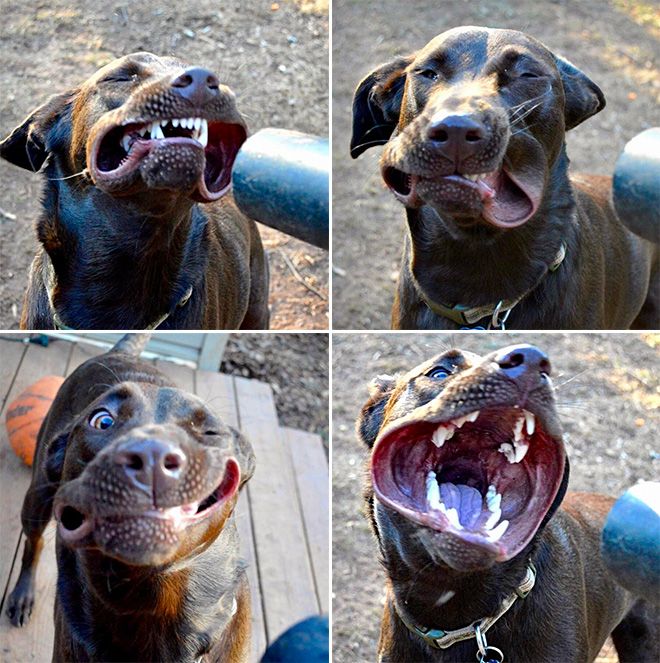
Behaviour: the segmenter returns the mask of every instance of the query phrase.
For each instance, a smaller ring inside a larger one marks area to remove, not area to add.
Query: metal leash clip
[[[496,306],[493,312],[491,320],[488,327],[490,329],[495,329],[506,330],[505,324],[510,314],[513,309],[513,307],[506,310],[500,321],[499,317],[500,311],[503,304],[503,300],[500,300]]]
[[[478,650],[476,657],[479,663],[503,663],[504,659],[504,656],[502,651],[496,647],[488,646],[485,634],[481,629],[481,623],[474,624],[475,638],[477,642]],[[491,654],[488,652],[494,652]]]

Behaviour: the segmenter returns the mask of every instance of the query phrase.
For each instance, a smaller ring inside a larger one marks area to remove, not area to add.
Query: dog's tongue
[[[457,485],[449,482],[439,484],[441,499],[447,510],[454,509],[457,513],[458,519],[461,525],[468,529],[473,529],[482,512],[482,497],[479,491],[475,488],[462,484]]]

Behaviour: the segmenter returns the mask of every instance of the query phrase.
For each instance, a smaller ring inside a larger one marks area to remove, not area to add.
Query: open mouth
[[[128,122],[110,129],[94,141],[91,158],[91,165],[95,179],[107,184],[123,180],[153,153],[169,150],[163,159],[163,167],[176,168],[178,155],[181,168],[190,167],[184,151],[192,149],[200,150],[204,158],[202,173],[197,189],[202,200],[206,202],[219,199],[229,189],[233,164],[239,149],[247,136],[245,128],[239,123],[214,122],[198,117],[185,118],[175,118],[150,122]]]
[[[236,460],[230,457],[227,462],[221,479],[213,491],[202,499],[181,505],[159,508],[150,508],[139,513],[131,513],[93,516],[65,503],[56,504],[55,517],[59,524],[59,532],[66,543],[73,544],[80,542],[93,532],[99,530],[107,539],[107,533],[126,532],[137,528],[136,523],[141,521],[140,532],[151,531],[156,538],[161,534],[172,542],[174,535],[187,526],[198,523],[212,516],[238,489],[240,481],[240,469]]]
[[[443,422],[422,421],[385,431],[376,442],[372,456],[372,478],[374,490],[379,501],[412,520],[433,530],[451,535],[467,546],[476,546],[488,550],[498,562],[510,559],[519,553],[532,538],[552,504],[561,484],[565,461],[563,443],[549,435],[542,427],[533,413],[517,407],[492,407]]]
[[[384,181],[397,198],[407,206],[416,207],[425,202],[436,205],[451,212],[473,216],[478,213],[488,223],[498,228],[507,229],[522,225],[534,215],[540,203],[541,191],[535,187],[524,184],[521,179],[504,167],[485,173],[456,173],[449,175],[428,178],[418,175],[411,175],[386,164],[381,170]]]

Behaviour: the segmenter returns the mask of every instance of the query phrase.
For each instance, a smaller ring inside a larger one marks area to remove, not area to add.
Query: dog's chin
[[[386,428],[375,441],[371,461],[371,479],[375,495],[379,502],[419,526],[425,541],[447,565],[457,569],[482,568],[514,558],[530,543],[558,494],[564,474],[565,454],[559,426],[554,417],[529,412],[515,405],[501,405],[463,413],[450,419],[438,414],[429,419],[428,409],[423,418],[413,413]]]
[[[63,544],[73,549],[96,549],[106,556],[134,566],[161,565],[181,556],[181,548],[184,544],[194,549],[196,540],[211,542],[221,530],[235,503],[240,481],[240,470],[235,460],[230,459],[227,463],[223,476],[214,490],[201,500],[181,505],[145,509],[138,513],[118,513],[106,514],[89,511],[76,500],[56,498],[54,513],[58,526],[58,535]],[[204,535],[210,530],[215,530],[215,536],[209,537]]]

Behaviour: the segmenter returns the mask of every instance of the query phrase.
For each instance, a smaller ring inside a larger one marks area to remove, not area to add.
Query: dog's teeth
[[[456,428],[452,426],[439,425],[434,432],[432,436],[432,441],[438,449],[443,446],[444,442],[452,437]]]
[[[164,139],[164,134],[160,125],[161,124],[153,124],[151,130],[151,138],[154,139]]]
[[[522,461],[526,454],[528,450],[529,446],[528,444],[520,444],[515,446],[515,454],[514,463],[518,463]]]
[[[494,512],[500,508],[502,498],[501,494],[497,493],[495,487],[491,485],[488,489],[486,496],[487,505],[489,510],[492,512]]]
[[[515,452],[513,446],[509,443],[502,443],[497,450],[505,455],[509,463],[515,463]]]
[[[455,425],[456,428],[460,428],[467,422],[474,422],[477,418],[479,414],[479,411],[475,411],[473,412],[458,418],[454,419],[451,423]]]
[[[180,120],[178,119],[172,119],[171,122],[172,126],[176,128],[177,127],[179,126]]]
[[[123,136],[122,142],[122,146],[126,152],[127,154],[130,150],[131,140],[130,136],[127,134]]]
[[[208,143],[208,123],[206,120],[202,120],[201,127],[198,140],[202,146],[202,147],[206,147]]]
[[[535,418],[534,414],[524,409],[524,414],[526,426],[527,435],[532,436],[535,430]]]
[[[502,513],[500,507],[494,509],[491,514],[488,518],[484,526],[484,530],[491,530],[499,521],[501,517]]]
[[[460,523],[457,510],[454,507],[449,509],[445,509],[445,514],[451,525],[456,529],[462,530],[463,526]]]
[[[513,429],[514,437],[514,441],[518,441],[523,439],[522,435],[522,431],[524,423],[524,417],[519,417],[514,425]]]
[[[197,132],[201,128],[201,124],[202,122],[201,118],[195,118],[194,121],[194,128]]]
[[[436,477],[436,472],[430,471],[427,476],[426,482],[427,492],[427,500],[431,509],[441,510],[440,493]]]
[[[499,525],[490,531],[486,533],[486,538],[491,542],[495,542],[499,540],[506,531],[509,524],[509,520],[503,520]]]
[[[474,422],[478,418],[480,411],[478,410],[475,411],[466,417],[469,422]]]
[[[186,127],[187,128],[191,131],[194,127],[194,118],[189,118],[185,121],[187,122]]]

